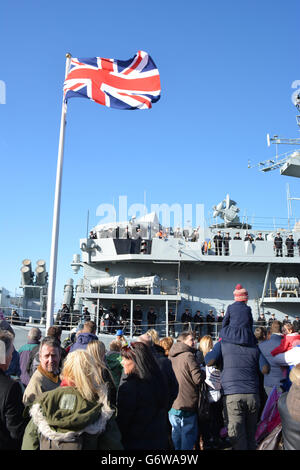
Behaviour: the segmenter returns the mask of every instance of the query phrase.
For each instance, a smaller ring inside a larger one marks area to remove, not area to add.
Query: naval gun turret
[[[47,305],[48,275],[46,268],[46,261],[41,259],[37,261],[35,271],[33,273],[31,261],[30,259],[23,259],[21,270],[21,284],[20,286],[23,290],[22,304],[23,316],[29,319],[30,317],[34,320],[39,320],[45,316]]]
[[[33,285],[33,281],[34,275],[32,271],[31,261],[30,259],[26,259],[22,261],[23,265],[20,270],[21,272],[21,285],[22,287],[25,286]]]
[[[73,286],[74,282],[72,278],[69,278],[64,286],[64,289],[63,304],[66,304],[69,309],[70,309],[73,303],[73,290],[74,290]]]
[[[35,270],[36,279],[35,280],[35,284],[38,286],[45,286],[46,282],[47,282],[48,274],[46,271],[46,264],[44,260],[38,260],[37,262],[37,266]]]

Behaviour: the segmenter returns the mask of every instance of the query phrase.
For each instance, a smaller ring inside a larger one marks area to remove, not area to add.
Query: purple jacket
[[[27,386],[31,378],[27,372],[26,369],[29,359],[31,352],[35,347],[39,345],[39,341],[38,343],[30,341],[28,341],[28,343],[24,345],[19,349],[20,363],[21,374],[20,377],[22,383],[26,386]]]
[[[77,338],[76,342],[72,345],[69,352],[72,352],[78,349],[86,349],[89,342],[96,340],[98,340],[98,338],[96,335],[89,333],[80,333]]]

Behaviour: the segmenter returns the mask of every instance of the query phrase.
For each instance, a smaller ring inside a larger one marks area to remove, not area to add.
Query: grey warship
[[[285,228],[275,223],[271,230],[264,230],[239,217],[240,210],[236,202],[227,194],[224,199],[213,208],[213,219],[214,223],[191,230],[161,226],[157,214],[153,213],[121,223],[104,224],[93,227],[89,237],[80,239],[80,253],[75,254],[71,265],[75,273],[82,273],[74,291],[75,302],[72,309],[80,312],[85,305],[99,324],[99,315],[114,303],[118,311],[124,303],[128,305],[130,313],[131,336],[133,332],[133,313],[137,304],[141,305],[143,312],[142,324],[147,327],[146,313],[152,305],[157,313],[156,325],[162,334],[168,335],[170,329],[168,312],[171,308],[176,314],[175,319],[180,329],[181,314],[188,308],[193,315],[199,309],[205,319],[210,310],[215,317],[233,301],[233,291],[238,282],[249,291],[249,303],[255,321],[263,312],[267,322],[273,313],[278,320],[283,320],[287,315],[292,322],[299,313],[300,298],[299,294],[300,230],[299,222],[290,228],[290,220]],[[300,152],[297,150],[286,154],[280,160],[276,155],[275,159],[259,163],[259,169],[264,172],[279,168],[282,175],[300,178]],[[300,139],[281,139],[276,136],[272,139],[267,135],[268,143],[299,145]],[[65,303],[69,304],[72,298],[73,282],[72,278],[65,286]],[[282,249],[278,250],[277,236],[282,238]],[[218,233],[223,239],[218,243],[215,237]],[[295,105],[300,112],[299,97]],[[300,127],[300,115],[296,122]]]
[[[69,328],[83,320],[83,308],[87,307],[91,317],[98,324],[98,332],[103,331],[103,318],[114,303],[118,312],[125,303],[129,310],[128,332],[132,337],[136,332],[134,313],[136,306],[140,305],[143,312],[141,331],[147,331],[147,313],[152,305],[157,315],[155,326],[163,336],[170,333],[169,314],[170,308],[174,312],[177,332],[182,330],[181,315],[187,308],[194,315],[198,309],[205,319],[209,312],[216,318],[233,300],[233,292],[237,283],[241,284],[248,290],[250,307],[255,321],[263,312],[267,322],[273,313],[278,320],[283,320],[286,314],[292,322],[299,313],[300,298],[299,294],[300,224],[281,226],[280,222],[267,230],[240,218],[240,210],[236,202],[227,194],[224,199],[213,207],[212,223],[193,230],[161,226],[157,213],[152,213],[120,223],[108,223],[94,226],[88,235],[79,241],[80,252],[74,255],[71,264],[74,273],[80,276],[75,284],[71,277],[64,286],[64,301],[70,314],[64,325]],[[300,178],[300,152],[297,150],[286,154],[281,160],[277,157],[258,164],[260,170],[264,172],[279,168],[282,175]],[[299,144],[300,139],[280,139],[276,135],[271,140],[268,135],[268,145],[284,143]],[[282,250],[277,251],[276,236],[282,238]],[[217,323],[214,322],[215,334],[217,338]],[[45,282],[46,277],[42,277],[41,287]],[[285,241],[290,239],[294,240],[292,244]],[[300,110],[299,99],[296,107]],[[297,122],[300,127],[300,115]]]

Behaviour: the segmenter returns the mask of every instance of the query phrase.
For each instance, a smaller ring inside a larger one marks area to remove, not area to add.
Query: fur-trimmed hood
[[[35,425],[40,433],[47,438],[52,440],[70,442],[74,441],[77,437],[83,433],[94,435],[100,434],[104,432],[108,421],[113,415],[113,410],[108,409],[104,410],[102,403],[93,403],[86,400],[72,387],[60,387],[50,392],[46,392],[39,401],[33,404],[30,410],[30,414]]]

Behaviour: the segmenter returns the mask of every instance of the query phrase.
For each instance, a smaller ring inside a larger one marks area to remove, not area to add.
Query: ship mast
[[[280,169],[280,174],[287,176],[300,177],[300,148],[278,155],[278,145],[293,145],[300,146],[300,138],[282,138],[277,135],[271,137],[267,133],[267,144],[269,148],[271,144],[275,144],[276,148],[276,153],[274,158],[268,160],[262,161],[252,166],[249,159],[248,162],[248,168],[258,167],[260,171],[266,172],[271,171],[276,169]],[[299,113],[300,111],[300,93],[295,101],[295,105]],[[298,127],[300,127],[300,114],[297,114],[296,119]]]

